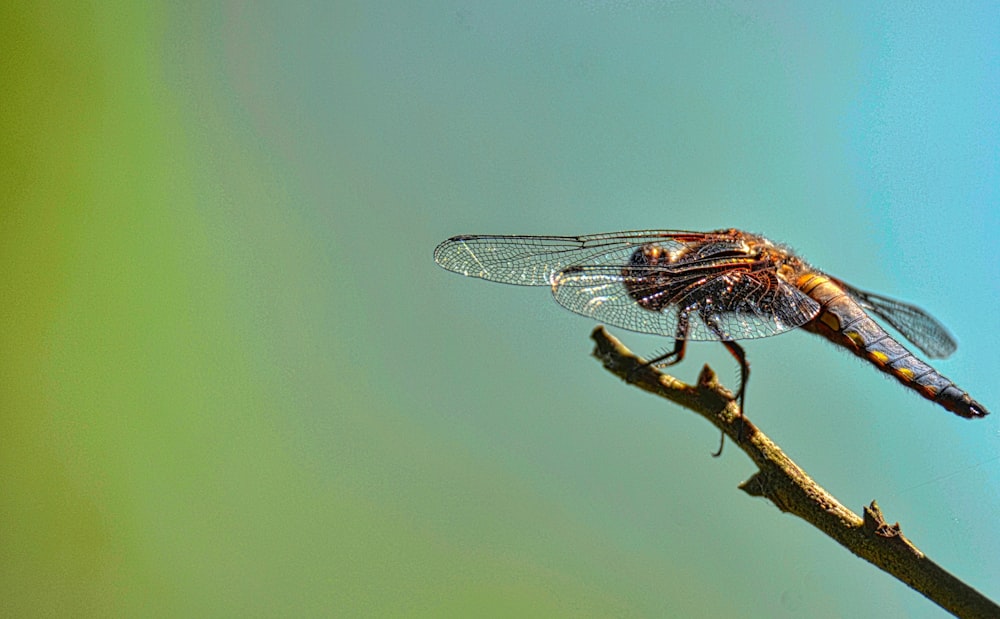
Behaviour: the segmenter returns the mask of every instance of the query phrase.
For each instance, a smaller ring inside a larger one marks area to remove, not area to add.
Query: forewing
[[[946,358],[955,352],[958,345],[944,325],[918,307],[891,298],[860,290],[842,283],[845,290],[866,310],[885,321],[930,358]]]
[[[631,268],[627,276],[622,269],[599,266],[583,266],[571,268],[557,275],[553,285],[553,292],[557,301],[568,309],[607,324],[635,331],[691,340],[737,340],[772,336],[804,324],[819,312],[818,304],[796,288],[775,277],[772,270],[753,271],[720,268],[698,269],[687,263],[680,266],[657,266],[644,269]],[[680,321],[681,314],[686,314],[688,320]],[[686,331],[677,326],[687,323]]]
[[[715,238],[730,238],[718,233],[705,233],[674,231],[652,231],[648,230],[581,236],[457,236],[441,243],[434,251],[435,261],[445,269],[466,275],[503,283],[532,286],[552,285],[557,274],[574,266],[585,265],[606,266],[620,268],[628,263],[630,257],[637,248],[649,243],[656,243],[668,251],[680,250],[689,244]]]

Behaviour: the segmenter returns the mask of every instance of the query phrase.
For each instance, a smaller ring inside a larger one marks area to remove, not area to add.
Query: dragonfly
[[[576,236],[468,235],[449,238],[434,249],[435,262],[449,271],[506,284],[550,287],[556,301],[571,311],[619,328],[674,338],[674,348],[646,363],[661,368],[682,362],[688,341],[720,341],[740,365],[740,387],[735,396],[742,414],[749,371],[746,353],[737,341],[773,336],[798,328],[812,332],[857,355],[923,397],[966,419],[986,417],[988,410],[904,346],[875,320],[884,321],[930,359],[944,359],[956,351],[957,343],[941,323],[916,306],[852,286],[813,267],[787,247],[759,235],[729,228],[710,232],[644,230]]]

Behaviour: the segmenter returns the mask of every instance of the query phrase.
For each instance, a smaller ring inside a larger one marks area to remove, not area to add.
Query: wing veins
[[[440,244],[434,251],[435,261],[444,268],[467,275],[500,282],[522,285],[551,285],[556,275],[569,267],[594,262],[608,261],[608,257],[613,257],[624,266],[634,250],[651,243],[657,243],[673,249],[685,247],[689,244],[717,238],[732,239],[725,234],[646,230],[642,231],[581,236],[536,236],[470,235],[454,237]]]

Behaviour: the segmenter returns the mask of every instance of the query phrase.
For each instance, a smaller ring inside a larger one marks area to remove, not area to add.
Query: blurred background
[[[1000,403],[996,354],[1000,281],[995,250],[1000,221],[1000,21],[991,3],[855,2],[822,7],[797,3],[590,1],[542,3],[533,8],[482,2],[375,2],[305,3],[12,3],[1,8],[0,206],[0,614],[7,616],[312,616],[763,617],[944,616],[936,606],[797,520],[735,489],[755,469],[736,447],[713,460],[719,435],[703,419],[619,382],[590,357],[592,322],[559,308],[546,290],[508,287],[460,277],[436,267],[430,254],[438,242],[460,233],[577,234],[631,229],[748,229],[787,243],[815,265],[859,287],[916,303],[947,324],[961,344],[955,357],[934,365],[996,413],[982,421],[963,421],[906,390],[852,356],[803,331],[745,344],[753,368],[747,413],[819,482],[856,512],[873,499],[929,557],[994,599],[1000,598]],[[738,368],[720,345],[693,344],[674,374],[690,382],[707,361],[733,386]],[[641,355],[670,345],[665,339],[613,331]]]

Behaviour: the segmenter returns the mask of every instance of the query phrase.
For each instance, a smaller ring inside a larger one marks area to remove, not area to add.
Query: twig
[[[1000,618],[1000,607],[929,559],[902,535],[899,524],[887,525],[875,500],[864,509],[864,518],[855,514],[818,485],[747,418],[742,417],[731,393],[719,384],[716,376],[709,366],[704,366],[696,386],[690,386],[647,365],[601,327],[597,327],[591,337],[596,343],[594,354],[610,372],[644,390],[674,402],[703,416],[720,429],[755,462],[759,470],[738,487],[751,495],[768,498],[782,511],[794,514],[807,521],[855,554],[890,574],[958,617]]]

